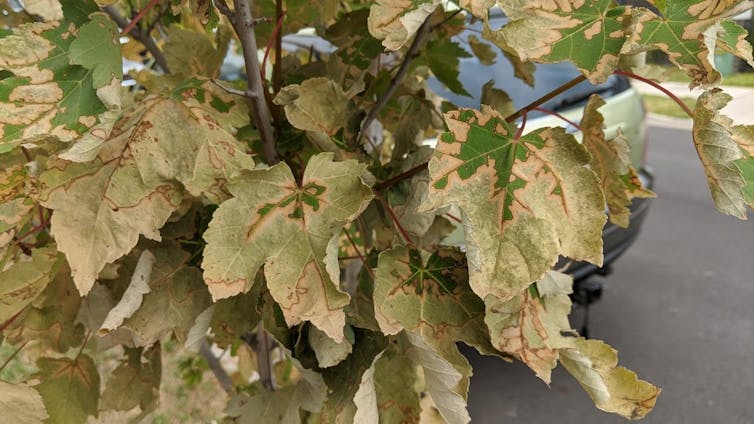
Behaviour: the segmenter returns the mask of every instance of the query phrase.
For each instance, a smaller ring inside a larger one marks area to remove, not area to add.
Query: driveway
[[[658,194],[638,241],[614,266],[614,273],[605,280],[606,288],[601,301],[591,307],[590,332],[593,337],[603,339],[619,351],[620,362],[663,389],[654,411],[645,419],[644,423],[719,423],[734,424],[754,423],[754,219],[745,222],[717,213],[712,204],[704,175],[694,151],[689,131],[651,126],[648,160],[658,177],[655,190]],[[625,423],[623,419],[597,410],[577,383],[560,368],[555,371],[550,389],[520,363],[510,364],[470,354],[476,375],[471,379],[470,412],[474,423],[600,423]]]

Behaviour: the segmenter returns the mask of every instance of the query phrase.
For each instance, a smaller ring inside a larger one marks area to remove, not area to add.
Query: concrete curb
[[[652,113],[647,114],[647,124],[651,126],[668,128],[686,130],[692,130],[692,120],[685,118],[679,118],[663,115]]]

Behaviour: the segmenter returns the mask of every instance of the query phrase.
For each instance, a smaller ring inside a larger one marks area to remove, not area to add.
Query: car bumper
[[[574,280],[582,280],[594,274],[608,274],[610,265],[617,259],[631,246],[638,236],[653,199],[649,198],[635,198],[629,208],[631,212],[630,221],[628,228],[622,228],[610,223],[607,224],[603,232],[603,248],[604,258],[602,268],[586,262],[569,262],[562,258],[557,268],[567,266],[564,271],[574,276]],[[652,189],[654,185],[654,176],[648,168],[640,170],[639,175],[645,187]]]

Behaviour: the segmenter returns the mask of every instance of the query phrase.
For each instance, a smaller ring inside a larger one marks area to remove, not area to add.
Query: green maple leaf
[[[739,6],[743,6],[742,2],[735,0],[692,2],[681,0],[669,0],[657,4],[661,17],[644,8],[633,8],[632,13],[632,35],[623,52],[633,52],[656,48],[666,53],[670,61],[680,68],[685,70],[692,79],[692,86],[700,85],[705,86],[714,85],[720,81],[720,75],[714,65],[714,52],[716,44],[717,32],[714,26],[726,18],[740,13]],[[723,37],[723,44],[731,42],[729,34]],[[731,25],[726,25],[725,29],[732,30]]]
[[[747,158],[737,140],[742,142],[746,139],[745,132],[738,130],[738,136],[734,139],[731,132],[732,119],[718,113],[732,98],[718,88],[704,93],[699,97],[694,112],[694,122],[692,130],[692,134],[697,152],[707,176],[708,185],[716,207],[720,212],[735,216],[741,219],[746,219],[747,201],[744,191],[746,183],[737,163]]]
[[[97,416],[99,399],[100,379],[97,369],[92,358],[86,355],[79,355],[74,359],[62,358],[58,359],[48,358],[41,358],[36,361],[39,368],[37,376],[41,381],[35,388],[39,393],[50,416],[46,423],[74,424],[86,422],[88,416]]]
[[[271,295],[281,307],[289,326],[308,320],[337,342],[342,341],[345,316],[343,309],[349,302],[349,296],[339,289],[339,274],[337,262],[337,237],[344,225],[357,217],[366,207],[372,197],[371,189],[362,180],[366,167],[353,160],[334,162],[332,154],[322,153],[312,157],[305,170],[302,183],[298,185],[287,165],[281,163],[267,169],[244,171],[229,183],[228,189],[235,197],[221,204],[204,235],[206,242],[203,264],[204,278],[214,298],[219,299],[235,295],[249,290],[260,267],[265,264],[264,272]]]
[[[161,350],[158,346],[146,352],[147,362],[142,362],[142,349],[125,349],[127,358],[118,365],[109,377],[101,398],[101,409],[112,409],[120,411],[127,411],[139,406],[141,410],[141,417],[156,409],[159,396],[159,390],[162,371],[161,356]]]
[[[80,292],[86,294],[105,265],[127,254],[136,244],[140,235],[159,240],[159,230],[187,195],[204,196],[216,204],[228,196],[222,184],[240,169],[253,167],[253,160],[245,152],[245,148],[215,116],[219,112],[203,104],[219,97],[197,89],[177,92],[178,98],[150,97],[144,100],[118,122],[109,137],[100,144],[82,149],[81,157],[69,154],[67,158],[83,161],[79,163],[57,159],[40,178],[44,188],[42,204],[53,210],[52,231],[60,251],[65,253]],[[93,161],[85,161],[94,154]]]
[[[627,7],[617,5],[613,0],[584,0],[559,4],[551,1],[532,1],[513,7],[505,4],[501,5],[512,20],[499,30],[500,35],[522,60],[549,63],[566,61],[571,61],[594,83],[603,83],[614,70],[618,62],[619,54],[626,40],[626,31],[630,18]]]
[[[637,197],[655,197],[654,193],[642,187],[640,180],[633,176],[637,173],[630,164],[629,149],[629,143],[620,132],[613,138],[605,141],[604,126],[604,118],[597,110],[606,103],[598,96],[593,94],[588,101],[580,126],[583,133],[583,145],[591,156],[590,166],[599,176],[602,189],[605,196],[611,222],[625,228],[628,227],[629,222],[631,199]]]
[[[13,384],[0,380],[0,408],[3,412],[3,419],[15,423],[40,423],[49,418],[47,411],[40,395],[34,388],[20,384]]]
[[[471,57],[472,56],[457,43],[443,38],[441,39],[433,39],[428,42],[425,48],[424,54],[414,64],[424,64],[428,66],[435,77],[454,93],[466,96],[471,96],[464,88],[458,78],[459,74],[459,59]]]
[[[82,31],[86,41],[97,35],[103,43],[114,43],[118,47],[117,33],[108,19],[98,14],[89,25],[87,15],[98,10],[94,2],[79,2],[68,0],[63,2],[64,21],[26,24],[14,29],[12,33],[0,39],[0,70],[9,71],[13,75],[0,80],[0,141],[14,145],[46,136],[52,136],[64,141],[74,140],[97,124],[99,115],[107,110],[95,89],[109,83],[121,74],[121,58],[117,49],[111,47],[103,56],[93,57],[87,49],[91,46],[84,42],[75,42]],[[81,63],[86,66],[80,66],[73,63]]]
[[[45,288],[50,281],[55,277],[62,263],[62,258],[54,248],[46,247],[33,250],[30,260],[16,262],[11,267],[0,272],[0,322],[5,322],[31,303]]]
[[[601,265],[602,257],[602,228],[606,220],[604,209],[605,202],[596,175],[587,166],[590,159],[584,148],[561,128],[541,128],[518,138],[515,128],[489,107],[483,106],[482,111],[465,109],[449,112],[445,116],[449,131],[439,137],[435,155],[428,165],[432,181],[427,199],[422,207],[425,211],[455,204],[462,210],[471,288],[482,300],[491,293],[503,302],[510,299],[532,282],[542,277],[556,262],[559,254]]]
[[[745,61],[751,66],[754,66],[754,59],[752,56],[752,46],[747,39],[748,35],[748,31],[743,28],[736,23],[729,19],[727,19],[720,22],[720,27],[717,34],[717,47],[739,57]]]
[[[395,0],[377,0],[370,8],[368,23],[369,32],[377,39],[381,40],[384,47],[389,50],[397,50],[404,46],[413,36],[424,21],[440,4],[439,0],[424,1],[420,0],[405,1]]]
[[[92,71],[93,88],[98,88],[110,84],[114,77],[117,81],[122,80],[122,67],[121,50],[119,40],[119,30],[116,24],[104,14],[97,14],[92,16],[91,21],[80,28],[76,39],[70,44],[70,64],[75,65],[80,65]]]
[[[379,56],[382,52],[383,48],[379,41],[370,35],[367,24],[367,20],[369,13],[369,9],[362,9],[341,15],[337,22],[327,28],[326,33],[326,38],[339,48],[335,53],[342,59],[344,63],[356,66],[359,70],[364,70],[368,69],[373,60]]]

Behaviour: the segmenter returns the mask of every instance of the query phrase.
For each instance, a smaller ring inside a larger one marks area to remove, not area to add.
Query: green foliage
[[[120,413],[135,421],[153,419],[163,378],[163,346],[183,345],[177,369],[183,386],[190,390],[212,371],[228,395],[224,419],[234,422],[339,423],[468,422],[467,397],[472,368],[456,345],[463,342],[484,354],[523,362],[547,384],[559,362],[580,383],[597,408],[632,419],[643,418],[653,407],[661,390],[617,364],[617,353],[604,342],[581,338],[569,325],[571,278],[552,269],[560,256],[601,265],[603,228],[607,220],[627,227],[631,200],[655,195],[641,185],[630,159],[630,142],[620,133],[606,140],[599,96],[590,97],[580,123],[581,141],[561,127],[526,129],[527,107],[520,111],[494,79],[472,94],[462,82],[461,60],[475,60],[483,67],[505,59],[522,81],[533,86],[535,63],[572,62],[591,82],[602,82],[616,71],[642,73],[638,54],[659,48],[703,92],[693,109],[693,140],[718,210],[745,220],[754,202],[754,126],[736,124],[719,112],[731,98],[715,86],[721,81],[712,59],[717,48],[753,62],[746,32],[729,18],[750,5],[747,1],[654,1],[657,11],[602,1],[462,0],[457,11],[436,0],[316,1],[245,1],[174,0],[169,2],[110,0],[25,1],[26,14],[0,3],[0,320],[2,350],[37,365],[28,376],[6,371],[0,385],[0,408],[12,422],[82,423],[99,415]],[[480,97],[480,110],[458,108],[428,89],[432,77],[458,95]],[[277,51],[283,34],[316,31],[318,43],[296,47],[302,34]],[[493,29],[489,15],[496,4],[509,16],[503,27]],[[480,36],[458,37],[472,17],[482,20]],[[240,62],[255,66],[259,56],[267,58],[263,69],[237,69]],[[127,33],[127,16],[140,16]]]

